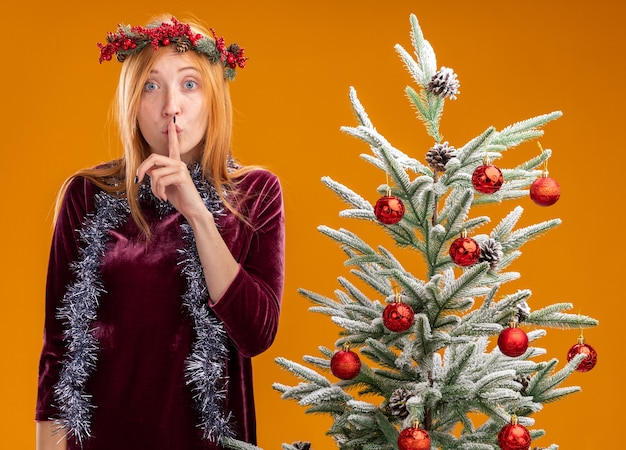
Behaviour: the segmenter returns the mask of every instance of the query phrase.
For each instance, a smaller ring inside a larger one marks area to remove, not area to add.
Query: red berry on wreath
[[[452,242],[449,251],[450,256],[453,262],[458,265],[464,267],[473,265],[479,260],[481,252],[478,243],[473,239],[467,237],[467,232],[463,230],[461,237]]]
[[[498,191],[501,187],[503,183],[503,176],[501,171],[497,166],[486,163],[485,164],[478,166],[474,171],[472,175],[472,183],[476,191],[485,194],[492,194]]]
[[[387,195],[378,199],[374,208],[374,212],[377,219],[381,223],[389,225],[398,223],[402,218],[405,212],[405,208],[403,202],[397,197],[391,195]]]
[[[548,172],[544,171],[542,176],[536,179],[530,186],[530,197],[538,206],[551,206],[559,200],[560,196],[560,187],[557,181],[552,178],[548,177]]]
[[[498,337],[498,347],[503,354],[510,357],[518,357],[525,353],[528,347],[528,335],[521,329],[516,327],[514,323],[510,327],[503,330]]]
[[[512,416],[511,423],[504,426],[498,434],[498,444],[502,450],[529,450],[531,443],[531,439],[530,432],[524,426],[519,424],[516,416]]]
[[[420,428],[416,423],[415,425],[405,429],[400,432],[397,443],[399,450],[430,450],[431,446],[431,440],[427,431]]]
[[[391,303],[387,305],[382,314],[383,323],[388,330],[395,332],[403,332],[409,329],[414,322],[414,311],[411,306],[399,300],[399,296],[396,296],[395,300]]]
[[[338,378],[345,380],[353,379],[360,373],[361,363],[359,356],[353,352],[346,346],[344,349],[336,352],[331,359],[330,364],[331,372]]]
[[[571,347],[569,351],[568,350],[567,360],[571,361],[576,355],[583,354],[587,355],[586,358],[581,361],[577,367],[576,370],[580,372],[586,372],[594,368],[597,362],[597,353],[595,349],[589,345],[585,344],[583,336],[581,335],[578,340],[578,343]]]

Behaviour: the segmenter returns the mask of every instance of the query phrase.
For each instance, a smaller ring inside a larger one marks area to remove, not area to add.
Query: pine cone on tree
[[[522,387],[520,390],[520,394],[524,394],[525,393],[527,389],[531,379],[531,375],[521,376],[521,375],[514,381],[516,381],[522,385]]]
[[[518,324],[519,323],[521,323],[527,320],[530,316],[531,311],[529,306],[525,301],[517,305],[517,309],[516,314]]]
[[[448,141],[443,143],[437,143],[432,147],[429,150],[426,154],[426,161],[431,168],[436,171],[441,172],[445,172],[445,166],[452,158],[456,158],[456,151],[454,147],[448,145]]]
[[[426,88],[426,90],[439,97],[443,98],[448,97],[453,100],[456,99],[456,95],[460,93],[459,88],[461,83],[457,80],[457,76],[452,69],[442,66],[440,70],[433,76]]]
[[[302,441],[298,441],[291,444],[292,446],[299,450],[311,450],[311,444],[310,442]]]
[[[406,402],[415,395],[415,393],[405,388],[397,388],[391,395],[389,399],[389,408],[393,416],[399,419],[404,419],[409,416],[409,412],[406,406]]]
[[[488,262],[492,270],[496,268],[503,256],[502,245],[495,240],[489,237],[479,239],[479,237],[475,237],[478,243],[481,251],[480,252],[479,262]]]

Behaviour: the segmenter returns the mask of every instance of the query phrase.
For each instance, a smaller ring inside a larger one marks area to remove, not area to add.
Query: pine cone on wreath
[[[302,441],[298,441],[291,444],[294,447],[299,450],[311,450],[311,444],[310,442]]]
[[[436,96],[444,98],[448,97],[453,100],[456,99],[456,95],[460,93],[459,89],[460,85],[459,81],[457,80],[457,76],[452,69],[442,66],[440,70],[433,76],[426,88],[427,90]]]
[[[406,402],[415,395],[415,393],[405,388],[397,388],[391,395],[389,399],[389,408],[393,416],[403,420],[409,416],[409,412],[406,406]]]
[[[177,38],[175,41],[175,46],[176,50],[180,53],[183,53],[187,51],[191,48],[191,41],[187,38],[182,37],[184,38]]]
[[[236,56],[241,49],[240,46],[236,43],[233,43],[228,46],[227,51],[228,51]]]
[[[454,147],[448,146],[448,142],[444,142],[443,144],[437,143],[432,147],[429,150],[426,154],[426,161],[431,168],[436,171],[441,172],[445,172],[445,166],[451,159],[456,157],[456,151]]]

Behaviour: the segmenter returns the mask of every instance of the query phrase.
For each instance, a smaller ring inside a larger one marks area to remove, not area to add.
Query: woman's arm
[[[199,257],[201,262],[206,283],[210,298],[216,303],[222,297],[237,275],[239,271],[239,265],[232,255],[219,232],[214,221],[212,214],[208,209],[204,208],[198,215],[187,218],[193,232]]]
[[[236,239],[250,240],[249,244],[243,244],[248,254],[238,254],[236,260],[221,234],[210,211],[206,208],[190,178],[186,165],[174,163],[174,168],[166,167],[162,156],[152,155],[149,159],[160,168],[149,171],[152,181],[152,188],[156,195],[165,182],[169,183],[162,198],[167,198],[186,218],[192,230],[210,299],[210,306],[223,323],[232,342],[244,356],[251,357],[266,350],[273,341],[277,330],[284,279],[284,212],[281,189],[277,177],[267,171],[259,171],[247,174],[246,179],[237,186],[243,191],[239,194],[247,199],[242,212],[249,224],[228,224],[234,227],[251,228],[237,235]],[[192,204],[191,199],[196,198],[199,206],[185,207]],[[178,182],[174,193],[174,181]],[[228,234],[233,230],[222,230]]]
[[[169,156],[152,153],[138,168],[136,181],[141,181],[145,175],[150,175],[152,192],[160,199],[169,201],[187,220],[193,231],[213,310],[223,322],[231,340],[244,356],[251,357],[267,349],[273,340],[277,329],[284,274],[284,224],[282,194],[278,179],[267,171],[256,175],[248,187],[249,196],[255,203],[249,207],[250,215],[243,211],[254,230],[249,252],[241,264],[234,257],[218,230],[212,215],[205,206],[192,180],[187,166],[181,159],[174,121],[169,124]]]
[[[70,184],[66,192],[56,221],[50,249],[46,286],[45,314],[42,351],[40,356],[37,399],[35,420],[43,423],[59,416],[59,409],[55,406],[54,387],[58,381],[63,359],[66,353],[66,345],[64,341],[64,326],[57,314],[68,285],[72,283],[75,277],[70,267],[72,262],[78,258],[78,232],[88,211],[93,206],[86,200],[93,197],[92,185],[83,178],[75,178]]]
[[[67,443],[65,435],[57,430],[58,425],[57,425],[52,421],[38,421],[36,424],[36,450],[67,450]]]
[[[276,176],[266,171],[256,171],[248,174],[239,186],[246,189],[254,201],[248,203],[242,212],[246,213],[252,227],[250,242],[246,248],[247,252],[241,260],[237,274],[217,303],[211,305],[214,313],[221,319],[230,338],[241,353],[248,357],[254,356],[264,351],[271,345],[277,332],[283,288],[285,263],[284,259],[285,245],[284,210],[280,185]]]

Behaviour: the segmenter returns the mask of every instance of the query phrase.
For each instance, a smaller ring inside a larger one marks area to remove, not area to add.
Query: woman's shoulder
[[[97,192],[102,190],[99,184],[109,184],[111,179],[110,171],[116,167],[118,161],[109,161],[97,165],[87,169],[83,169],[77,172],[68,178],[64,184],[63,192],[65,197],[70,197],[86,199],[91,199]]]
[[[269,170],[262,168],[254,167],[247,170],[237,179],[236,186],[236,201],[237,207],[242,214],[252,223],[254,228],[261,228],[275,217],[281,217],[283,209],[283,201],[282,192],[278,176]]]
[[[68,186],[73,185],[89,185],[96,187],[100,184],[112,184],[116,179],[118,183],[122,181],[119,174],[120,168],[120,160],[114,160],[106,162],[100,163],[89,168],[82,169],[72,175],[66,183]]]
[[[279,195],[281,191],[280,181],[277,175],[267,169],[259,167],[248,168],[244,173],[237,177],[236,184],[239,191],[246,194],[270,194]]]

